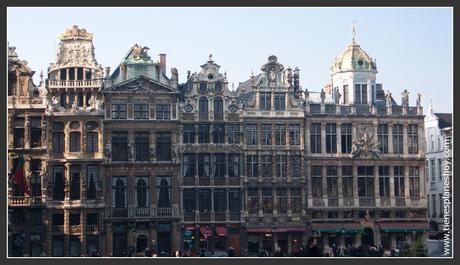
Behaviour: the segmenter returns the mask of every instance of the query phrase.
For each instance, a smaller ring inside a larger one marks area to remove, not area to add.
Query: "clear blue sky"
[[[415,104],[415,98],[418,91],[423,93],[423,105],[426,111],[431,98],[436,112],[452,112],[453,76],[453,57],[452,8],[447,8],[8,8],[7,40],[15,47],[20,58],[28,61],[31,68],[36,71],[35,81],[42,69],[45,73],[49,64],[55,60],[55,52],[59,42],[58,35],[73,25],[78,25],[93,33],[96,57],[99,63],[114,69],[132,45],[136,43],[150,48],[149,54],[157,60],[157,53],[167,53],[167,68],[177,67],[180,81],[184,83],[187,70],[198,71],[211,52],[216,63],[220,64],[222,71],[226,70],[229,83],[234,83],[236,88],[239,82],[247,80],[253,70],[257,74],[269,55],[275,54],[283,65],[293,67],[298,66],[301,71],[301,86],[312,91],[319,91],[330,79],[329,68],[334,58],[338,56],[351,41],[351,20],[358,20],[357,41],[368,54],[377,60],[378,73],[377,82],[382,83],[385,90],[391,90],[398,103],[403,89],[409,89],[411,105]]]

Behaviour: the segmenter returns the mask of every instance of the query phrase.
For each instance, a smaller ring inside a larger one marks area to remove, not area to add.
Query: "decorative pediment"
[[[150,78],[143,76],[138,77],[121,83],[119,83],[114,86],[108,87],[103,90],[108,93],[114,92],[123,93],[148,93],[146,94],[155,93],[166,93],[177,92],[173,88],[165,85]]]

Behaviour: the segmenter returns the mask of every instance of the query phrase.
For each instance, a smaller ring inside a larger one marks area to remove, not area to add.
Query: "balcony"
[[[316,207],[324,207],[325,205],[323,198],[313,198],[313,206]]]
[[[49,88],[77,88],[96,87],[101,87],[102,83],[102,80],[96,79],[92,79],[94,80],[50,80],[49,83]]]
[[[369,105],[356,105],[356,114],[360,115],[364,115],[371,114],[370,107]]]
[[[351,106],[340,106],[340,114],[350,114],[352,113],[352,109]]]
[[[390,207],[391,205],[390,198],[388,197],[381,197],[380,204],[381,207]]]
[[[70,228],[69,232],[72,233],[81,233],[82,230],[80,225],[71,225]]]
[[[336,105],[330,104],[326,104],[325,106],[325,110],[326,114],[336,114]]]
[[[64,225],[53,225],[52,228],[52,232],[55,233],[64,233]]]
[[[310,104],[310,112],[313,114],[320,114],[321,112],[321,105],[319,104]]]
[[[11,196],[13,197],[8,197],[8,205],[11,206],[20,206],[27,207],[36,205],[40,205],[44,202],[43,201],[41,196],[35,196],[31,197],[25,196]]]
[[[338,198],[328,198],[328,207],[338,207],[339,205]]]
[[[345,197],[343,200],[343,206],[348,207],[353,207],[354,205],[354,198],[352,197]]]
[[[99,228],[98,225],[87,225],[85,229],[86,233],[97,233],[99,232]]]
[[[371,197],[360,197],[359,200],[359,206],[362,207],[375,207],[375,198]]]
[[[142,219],[159,218],[179,218],[179,209],[175,208],[147,208],[130,207],[126,208],[106,208],[106,218],[112,218],[116,219],[121,218],[125,219],[130,218]]]
[[[406,202],[404,197],[399,197],[401,198],[397,198],[396,197],[395,202],[396,207],[404,207],[406,206]]]
[[[419,207],[420,205],[420,200],[421,202],[420,198],[411,198],[410,200],[412,208],[413,207]]]

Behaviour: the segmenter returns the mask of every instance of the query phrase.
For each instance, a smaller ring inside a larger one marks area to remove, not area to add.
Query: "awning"
[[[293,232],[307,232],[307,227],[297,226],[288,227],[284,226],[285,227],[275,227],[277,228],[271,227],[247,227],[247,232],[254,233],[274,233]]]
[[[338,223],[334,222],[336,223],[313,223],[311,224],[312,230],[319,232],[340,233],[357,233],[361,231],[362,229],[359,223]]]
[[[200,229],[200,231],[203,236],[207,236],[208,237],[212,236],[213,232],[212,234],[212,229],[209,227],[201,226]]]
[[[427,223],[425,222],[380,222],[379,225],[382,231],[385,232],[391,232],[395,233],[400,232],[421,232],[430,231],[430,229]]]
[[[216,233],[219,236],[228,236],[228,233],[226,227],[222,225],[218,225],[215,227]]]
[[[195,225],[193,224],[186,224],[185,226],[185,230],[195,230]]]

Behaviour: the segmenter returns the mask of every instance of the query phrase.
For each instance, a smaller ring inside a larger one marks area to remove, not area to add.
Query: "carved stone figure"
[[[417,94],[416,105],[417,107],[421,107],[421,99],[422,95],[421,92],[418,92]]]
[[[306,102],[308,102],[309,98],[309,93],[308,88],[307,90],[306,88],[304,93]]]
[[[386,102],[386,106],[388,107],[392,105],[392,94],[388,89],[385,94]]]
[[[110,162],[112,157],[112,148],[110,140],[108,140],[105,146],[105,152],[106,160],[107,158],[108,162]]]
[[[269,80],[270,82],[274,82],[276,79],[276,74],[273,69],[269,71]]]
[[[134,160],[134,146],[131,142],[128,146],[128,160],[130,161]]]
[[[76,100],[72,103],[71,110],[71,112],[75,112],[79,109],[78,108]]]
[[[320,93],[321,103],[324,104],[325,100],[325,92],[323,88]]]
[[[132,52],[134,60],[140,60],[141,58],[143,59],[148,57],[147,52],[149,49],[149,48],[145,46],[145,47],[140,46],[136,44],[135,44],[133,48],[133,52]]]
[[[178,144],[173,143],[172,146],[172,158],[174,159],[178,157],[179,151],[177,145]]]
[[[373,135],[371,131],[373,127],[364,127],[366,126],[359,128],[358,136],[359,135],[361,136],[357,140],[353,141],[351,153],[351,157],[355,158],[359,157],[363,155],[373,158],[380,158],[381,156],[380,143],[373,143]]]
[[[172,69],[171,67],[171,72],[172,76],[177,76],[178,75],[178,71],[177,68],[173,67]]]
[[[155,155],[155,144],[150,144],[150,161],[154,161]]]
[[[408,106],[409,104],[409,92],[407,89],[402,92],[404,93],[401,93],[402,99],[402,105],[404,106]]]
[[[103,110],[103,101],[101,99],[97,99],[96,97],[95,104],[95,108],[98,112],[99,111]]]
[[[335,93],[335,104],[340,104],[341,95],[338,89],[339,88],[336,88]]]

